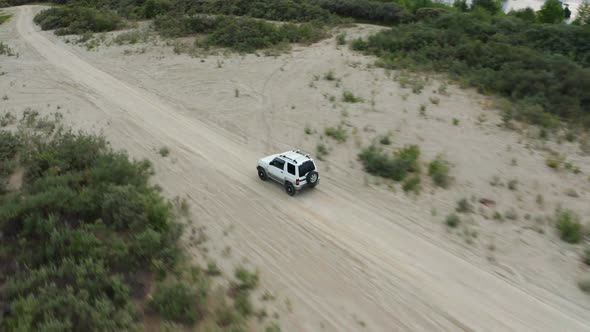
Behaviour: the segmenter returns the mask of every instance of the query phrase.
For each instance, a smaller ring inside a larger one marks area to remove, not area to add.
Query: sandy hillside
[[[590,274],[579,258],[584,246],[563,244],[551,221],[557,205],[576,211],[587,224],[590,213],[590,157],[581,154],[578,144],[539,140],[536,128],[525,128],[519,133],[500,127],[501,119],[485,97],[448,85],[446,94],[437,92],[445,84],[430,78],[419,95],[399,85],[405,76],[373,67],[374,58],[359,56],[329,39],[308,47],[296,47],[290,53],[274,57],[259,55],[212,55],[196,57],[178,55],[157,39],[131,46],[101,45],[91,50],[38,30],[31,20],[38,7],[9,8],[17,16],[0,27],[0,37],[18,53],[19,57],[0,57],[0,96],[0,111],[20,112],[29,107],[45,114],[58,111],[77,128],[104,133],[115,147],[126,149],[133,157],[153,160],[157,173],[155,180],[170,197],[179,196],[190,200],[195,222],[206,226],[209,255],[218,256],[229,246],[232,254],[225,269],[245,260],[260,269],[264,289],[277,296],[268,313],[277,311],[284,331],[461,331],[590,331],[590,297],[579,290],[576,282]],[[366,175],[356,157],[362,148],[390,132],[393,150],[408,144],[419,144],[425,164],[441,153],[452,163],[453,182],[449,189],[435,188],[425,173],[421,195],[405,194],[398,185]],[[260,182],[255,172],[256,160],[264,155],[297,147],[313,153],[321,141],[331,151],[319,165],[323,183],[317,188],[289,198],[278,184]],[[462,226],[449,232],[443,221],[463,197],[472,202],[475,212],[464,217]],[[544,164],[550,150],[559,152],[581,170],[581,174],[552,170]],[[340,125],[349,133],[347,141],[341,144],[323,135],[325,127]],[[374,32],[376,27],[362,26],[347,29],[349,38]],[[363,98],[364,102],[352,104],[341,101],[345,89]],[[492,215],[515,211],[516,220],[495,221]],[[170,156],[164,159],[156,152],[163,146],[170,148]],[[485,207],[477,202],[483,198],[496,201],[495,207]],[[322,78],[332,69],[335,81]]]

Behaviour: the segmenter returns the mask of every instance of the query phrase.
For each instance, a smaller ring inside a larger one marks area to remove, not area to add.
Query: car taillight
[[[300,179],[296,179],[296,185],[299,185],[300,183]]]

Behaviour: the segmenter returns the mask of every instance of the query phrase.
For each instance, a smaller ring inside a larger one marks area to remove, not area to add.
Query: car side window
[[[285,161],[278,158],[275,158],[270,164],[270,165],[278,168],[282,170],[284,169],[284,167]]]
[[[294,165],[290,163],[287,164],[287,169],[289,174],[295,175],[295,165]]]

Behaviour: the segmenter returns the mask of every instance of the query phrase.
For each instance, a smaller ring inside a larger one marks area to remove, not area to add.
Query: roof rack
[[[299,150],[293,150],[293,152],[295,152],[305,156],[306,158],[310,159],[309,154],[304,153]]]

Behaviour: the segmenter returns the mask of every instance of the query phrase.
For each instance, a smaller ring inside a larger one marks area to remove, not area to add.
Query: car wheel
[[[318,184],[319,180],[319,174],[315,171],[310,171],[306,176],[306,180],[310,187],[314,187]]]
[[[258,170],[258,174],[259,178],[263,181],[266,181],[267,180],[267,176],[266,172],[263,168],[259,167]]]
[[[290,196],[294,196],[296,192],[296,190],[292,183],[288,182],[286,182],[285,185],[285,189],[288,195]]]

